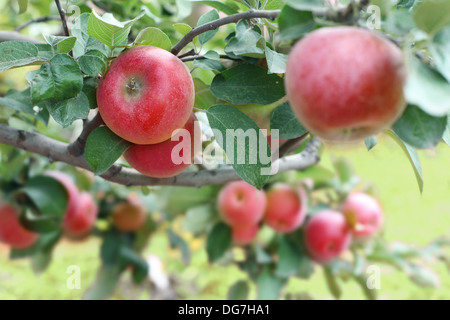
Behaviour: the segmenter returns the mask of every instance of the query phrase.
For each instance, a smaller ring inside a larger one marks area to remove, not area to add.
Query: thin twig
[[[197,36],[207,31],[216,29],[221,26],[232,23],[235,23],[243,19],[265,18],[268,19],[273,20],[277,18],[281,10],[250,10],[245,12],[239,13],[224,17],[196,27],[194,28],[188,33],[173,47],[171,51],[174,55],[178,55],[179,52]]]
[[[195,56],[189,56],[180,58],[180,60],[184,62],[197,60],[208,59],[208,58],[204,56],[197,55]],[[220,55],[219,57],[220,59],[237,60],[241,60],[239,59],[233,58],[226,55]]]
[[[65,12],[62,7],[59,0],[55,0],[56,5],[59,12],[60,17],[62,24],[65,36],[70,36],[69,31],[67,24]]]
[[[82,131],[80,135],[75,141],[68,145],[68,152],[72,155],[78,157],[76,156],[81,156],[84,152],[84,148],[88,137],[91,132],[102,124],[104,123],[100,115],[100,113],[97,113],[92,119],[92,120],[84,122],[84,126]]]
[[[44,22],[60,20],[61,18],[58,16],[45,16],[33,19],[32,19],[19,26],[14,30],[18,32],[20,32],[21,31],[30,25],[36,23],[40,23]]]

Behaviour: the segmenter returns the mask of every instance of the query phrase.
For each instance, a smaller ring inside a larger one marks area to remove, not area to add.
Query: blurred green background
[[[331,168],[331,157],[343,156],[352,162],[357,175],[365,182],[373,182],[378,190],[385,215],[384,233],[387,241],[401,241],[415,246],[422,247],[440,236],[450,236],[450,171],[446,170],[450,157],[450,148],[441,143],[435,150],[419,151],[425,184],[423,195],[420,195],[412,169],[407,159],[393,140],[380,134],[378,145],[369,152],[363,144],[341,147],[327,146],[322,157],[322,165]],[[0,299],[80,299],[85,291],[94,281],[100,262],[99,258],[100,242],[92,237],[81,243],[62,241],[55,248],[53,261],[45,273],[35,276],[27,259],[11,261],[8,258],[8,249],[0,244]],[[161,259],[165,270],[174,280],[174,289],[182,299],[225,299],[230,286],[240,279],[246,279],[247,275],[234,266],[209,265],[201,239],[191,239],[192,258],[189,267],[183,264],[180,251],[170,249],[165,231],[161,231],[151,238],[149,246],[145,251],[145,255],[156,254]],[[404,273],[383,265],[381,269],[381,287],[378,291],[378,299],[450,299],[450,280],[449,273],[444,264],[433,261],[427,261],[439,274],[441,281],[439,288],[422,288],[412,283]],[[319,266],[317,271],[310,280],[291,279],[284,290],[298,298],[332,299]],[[111,299],[150,299],[150,283],[135,287],[128,277],[130,273],[125,273],[120,283]],[[81,289],[68,290],[66,284],[69,275],[65,272],[70,265],[78,265],[81,271]],[[361,289],[355,282],[342,283],[343,299],[364,299]],[[255,297],[255,291],[252,287],[251,299]]]

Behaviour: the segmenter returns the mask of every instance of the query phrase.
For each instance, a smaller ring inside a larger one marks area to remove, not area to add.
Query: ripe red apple
[[[109,70],[103,79],[99,83],[97,91],[97,101],[99,111],[106,125],[115,133],[124,139],[136,144],[153,144],[162,142],[170,138],[173,131],[184,126],[190,115],[194,104],[195,96],[194,84],[188,69],[182,61],[169,52],[160,48],[148,46],[138,46],[126,51],[113,61]]]
[[[251,243],[256,237],[257,234],[259,230],[259,226],[257,225],[258,224],[249,226],[241,227],[233,227],[232,230],[232,239],[235,244],[240,245],[247,245]]]
[[[56,179],[64,186],[67,191],[68,197],[68,202],[64,218],[65,220],[70,219],[77,213],[77,209],[79,204],[79,192],[77,187],[74,183],[72,179],[66,174],[62,172],[56,171],[46,171],[45,174],[46,175]]]
[[[24,249],[29,247],[35,243],[38,238],[38,234],[34,232],[28,230],[24,228],[21,224],[19,220],[19,213],[16,208],[9,204],[2,204],[0,207],[0,241],[11,246],[12,248],[19,249]]]
[[[307,222],[304,230],[305,244],[312,258],[318,262],[322,263],[326,263],[337,257],[350,246],[352,237],[350,229],[343,214],[339,212],[331,210],[323,210],[313,215]]]
[[[63,229],[65,230],[66,234],[72,237],[81,237],[89,233],[93,226],[96,220],[98,213],[98,207],[89,193],[85,192],[80,192],[78,200],[78,204],[76,212],[73,216],[67,217],[63,222]]]
[[[236,181],[226,184],[220,191],[218,197],[218,209],[224,221],[229,225],[236,228],[242,228],[256,225],[261,220],[263,216],[266,205],[266,196],[264,192],[257,189],[251,185],[244,181]]]
[[[376,199],[362,192],[356,192],[349,195],[343,204],[342,211],[346,217],[350,225],[353,229],[353,235],[356,237],[367,237],[376,233],[382,225],[383,216],[382,209]]]
[[[112,215],[114,224],[118,230],[126,232],[133,232],[139,229],[145,222],[147,213],[143,205],[138,198],[133,196],[128,198],[127,200],[119,203],[113,208]]]
[[[288,58],[285,77],[285,85],[288,99],[294,112],[304,127],[314,134],[326,140],[337,141],[362,139],[377,133],[393,124],[403,112],[406,106],[403,90],[406,74],[402,51],[391,42],[371,31],[356,27],[340,26],[321,28],[311,33],[295,44]]]
[[[141,145],[133,145],[125,152],[124,157],[133,168],[145,175],[153,177],[162,178],[174,176],[186,170],[193,161],[195,153],[201,149],[201,133],[199,124],[193,112],[184,127],[185,131],[176,131],[173,138],[157,144]],[[177,158],[181,158],[181,163],[177,163],[173,157],[173,151]],[[189,133],[190,141],[184,141],[186,133]],[[190,151],[190,154],[184,154],[185,151]],[[187,146],[182,149],[181,146]]]
[[[299,227],[303,222],[305,218],[307,209],[307,197],[303,188],[293,189],[290,185],[283,183],[277,183],[267,193],[267,204],[264,216],[264,222],[275,230],[281,233],[288,233],[293,231]]]

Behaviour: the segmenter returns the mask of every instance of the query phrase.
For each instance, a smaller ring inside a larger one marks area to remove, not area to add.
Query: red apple
[[[266,196],[264,192],[257,189],[251,185],[244,181],[235,181],[224,186],[219,193],[218,198],[218,205],[219,211],[224,221],[229,225],[236,228],[242,228],[256,225],[261,220],[263,216],[266,204]]]
[[[67,191],[68,197],[68,202],[64,218],[66,220],[71,218],[76,215],[78,209],[79,201],[79,192],[77,187],[74,183],[72,179],[66,174],[62,172],[56,171],[48,171],[44,174],[56,179],[64,186]]]
[[[145,175],[153,177],[162,178],[174,176],[186,170],[193,161],[195,153],[201,149],[201,133],[199,124],[194,114],[192,114],[184,127],[185,131],[176,131],[173,138],[157,144],[141,145],[133,145],[125,152],[124,157],[133,168]],[[184,141],[185,134],[189,134],[190,141]],[[173,157],[172,152],[182,163],[177,163]],[[184,154],[185,150],[189,150],[189,154]],[[185,148],[180,147],[185,146]]]
[[[391,42],[374,32],[356,27],[340,26],[322,28],[314,31],[295,44],[288,58],[285,77],[285,85],[288,99],[294,112],[304,127],[314,134],[326,140],[337,141],[362,139],[377,133],[393,124],[403,112],[406,106],[403,90],[406,74],[402,51]]]
[[[283,183],[277,183],[267,193],[267,204],[264,217],[264,222],[275,230],[281,233],[288,233],[293,231],[299,227],[303,222],[305,218],[307,209],[307,197],[303,188],[293,189],[290,185]]]
[[[145,222],[147,213],[144,206],[139,199],[135,196],[129,196],[127,200],[119,203],[113,208],[112,214],[113,222],[117,229],[126,232],[133,232],[139,229]]]
[[[255,238],[259,230],[259,226],[257,225],[252,225],[250,226],[240,227],[236,227],[232,228],[232,239],[235,244],[240,245],[247,245],[251,243]]]
[[[356,237],[367,237],[376,233],[382,225],[383,217],[382,209],[376,199],[362,192],[356,192],[349,195],[343,205],[342,210],[353,230],[353,235]]]
[[[184,126],[190,115],[194,104],[195,96],[194,84],[188,69],[182,61],[169,52],[160,48],[148,46],[138,46],[126,51],[113,61],[109,70],[103,79],[99,83],[97,91],[97,101],[99,111],[106,125],[115,133],[124,139],[136,144],[153,144],[162,142],[170,138],[173,131]]]
[[[98,213],[98,207],[90,194],[86,192],[82,192],[79,196],[78,201],[78,205],[76,213],[72,216],[65,219],[63,223],[63,229],[65,230],[66,234],[72,237],[80,237],[85,235],[89,233],[93,226],[96,220]]]
[[[312,258],[318,262],[322,263],[326,263],[334,259],[350,246],[352,237],[350,229],[343,214],[339,212],[331,210],[323,210],[313,215],[307,222],[304,230],[305,244]]]
[[[11,246],[12,248],[19,249],[24,249],[29,247],[35,243],[38,238],[38,234],[34,232],[28,230],[24,228],[21,224],[19,220],[19,213],[16,208],[9,204],[2,204],[0,207],[0,241]]]

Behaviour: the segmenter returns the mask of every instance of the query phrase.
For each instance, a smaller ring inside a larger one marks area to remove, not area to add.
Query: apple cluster
[[[380,228],[382,224],[382,209],[376,199],[362,192],[353,192],[347,196],[339,211],[329,209],[321,210],[312,214],[308,215],[307,196],[306,191],[301,187],[294,187],[285,183],[276,183],[266,192],[259,190],[243,181],[236,181],[225,185],[219,193],[217,202],[219,211],[223,221],[231,227],[233,242],[238,245],[247,245],[253,242],[263,222],[278,233],[290,233],[302,227],[305,246],[311,258],[320,263],[326,263],[337,257],[350,246],[353,238],[364,239],[374,235]]]
[[[80,192],[77,187],[68,175],[58,171],[47,171],[45,174],[56,179],[63,185],[67,192],[68,197],[68,201],[61,227],[67,237],[74,239],[81,239],[89,234],[96,220],[98,212],[98,208],[91,195],[86,192]],[[39,237],[38,233],[29,230],[24,227],[20,220],[20,212],[17,207],[9,203],[0,204],[0,241],[15,249],[25,249],[31,246],[37,241]]]
[[[118,136],[132,143],[124,155],[129,164],[138,171],[145,175],[158,178],[162,178],[174,176],[185,170],[192,163],[196,148],[202,144],[194,140],[202,137],[194,134],[198,125],[193,110],[195,98],[195,91],[193,81],[188,69],[182,61],[169,52],[160,48],[149,46],[138,46],[126,51],[113,61],[107,74],[100,80],[97,91],[97,102],[99,112],[106,126]],[[186,135],[181,134],[179,129],[186,129],[189,133],[190,140],[190,155],[181,154],[189,150],[180,149],[180,158],[189,160],[178,163],[172,159],[172,152],[177,144],[186,139]]]
[[[80,192],[71,178],[65,173],[57,171],[47,171],[45,174],[58,180],[66,189],[68,196],[68,202],[62,225],[63,230],[68,237],[75,239],[83,238],[89,234],[95,223],[99,211],[98,207],[90,193],[84,191]]]

